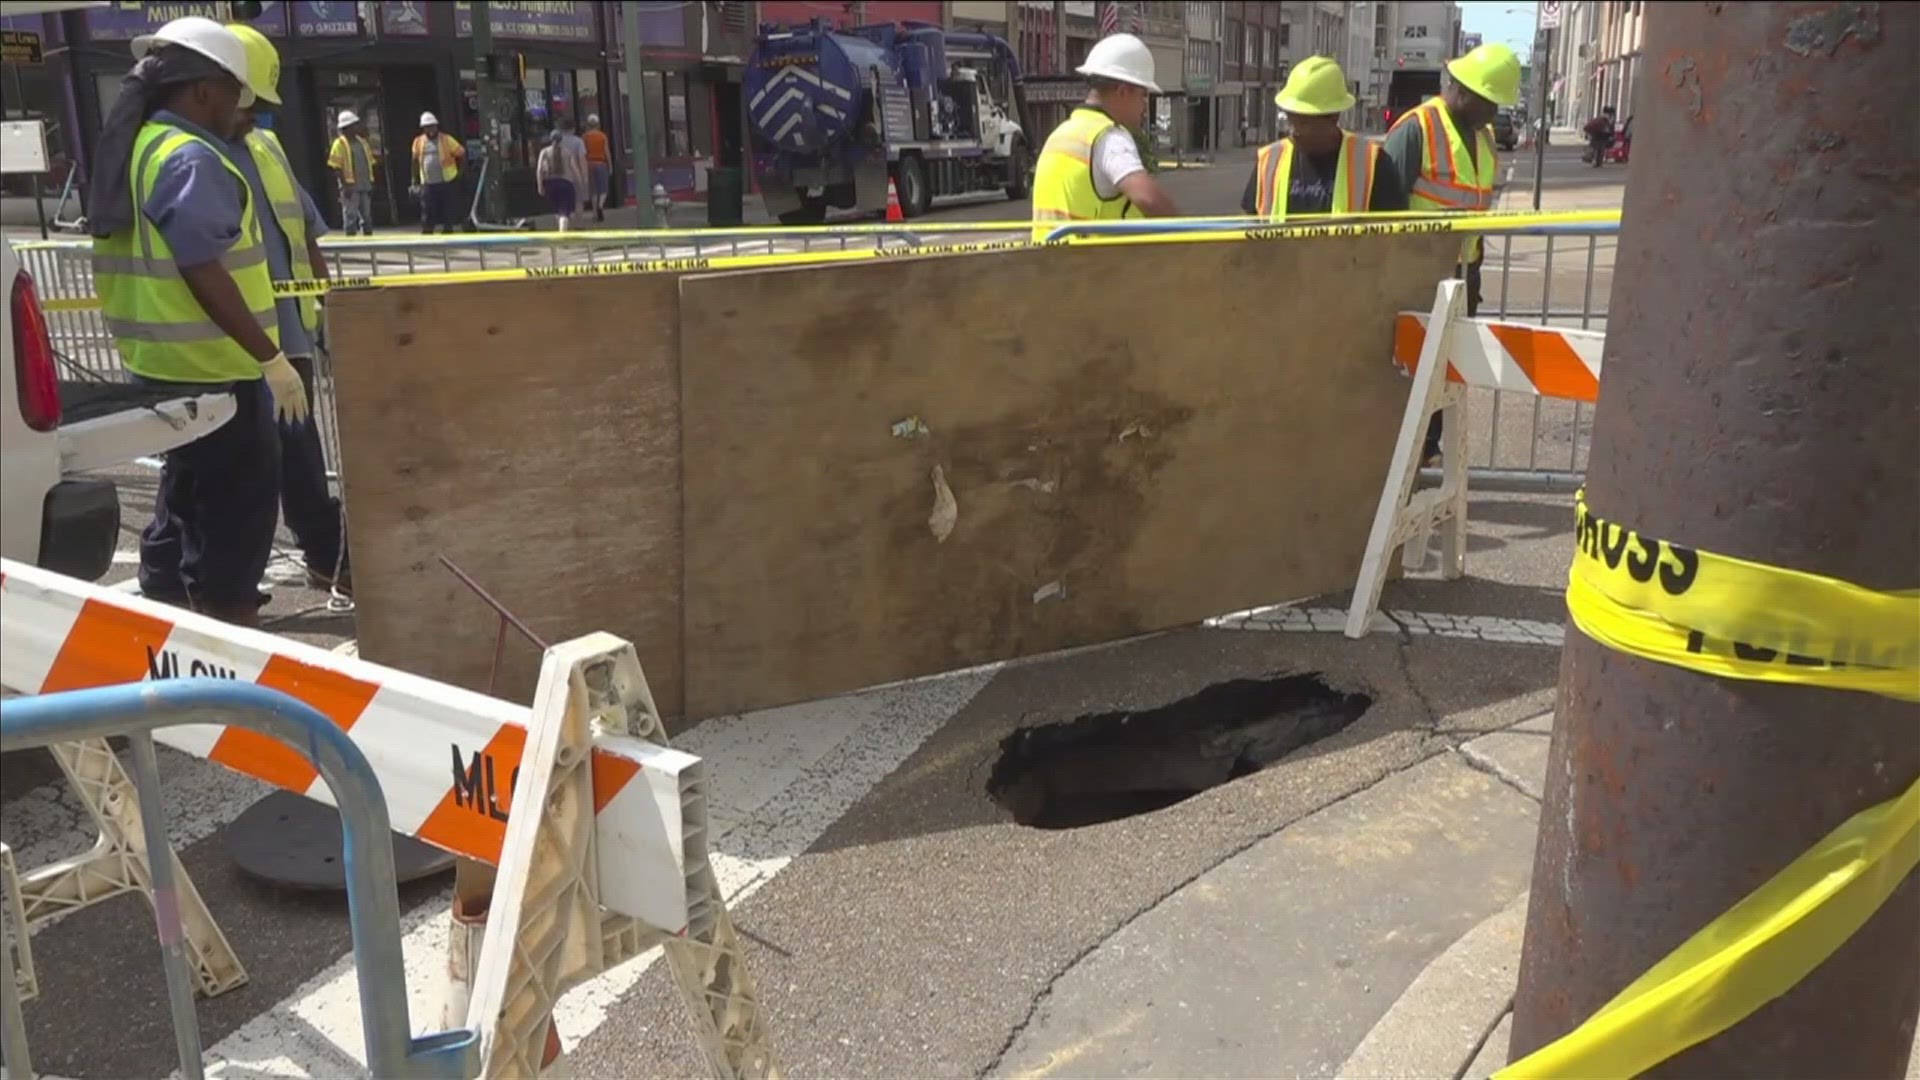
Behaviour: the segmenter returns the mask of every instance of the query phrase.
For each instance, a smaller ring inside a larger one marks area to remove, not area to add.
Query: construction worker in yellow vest
[[[1519,60],[1508,46],[1489,42],[1447,63],[1448,80],[1442,94],[1400,115],[1384,142],[1384,152],[1396,165],[1413,211],[1470,212],[1491,209],[1494,201],[1497,164],[1491,125],[1500,107],[1512,107],[1518,100],[1521,74]],[[1462,245],[1468,315],[1476,315],[1481,301],[1483,245],[1477,236]],[[1429,428],[1422,457],[1428,464],[1437,460],[1440,450],[1442,419],[1436,414]]]
[[[379,162],[379,155],[367,137],[365,121],[350,109],[342,109],[336,119],[338,133],[329,150],[327,164],[336,174],[345,234],[371,236],[371,202],[374,184],[374,171]]]
[[[231,24],[230,28],[247,48],[250,74],[259,99],[253,107],[243,109],[231,150],[258,201],[272,211],[261,218],[269,268],[275,280],[324,281],[329,271],[318,240],[329,230],[315,202],[296,179],[282,144],[272,129],[262,124],[281,103],[277,90],[281,62],[276,47],[251,25]],[[318,429],[313,422],[280,423],[282,456],[281,508],[301,553],[308,587],[351,594],[340,501],[332,493]],[[276,303],[281,346],[312,398],[321,331],[318,296],[280,297]]]
[[[136,63],[121,85],[96,143],[93,199],[89,202],[95,281],[106,323],[127,370],[138,380],[191,393],[229,391],[237,403],[235,417],[203,438],[167,453],[155,498],[154,518],[142,538],[140,580],[143,593],[243,625],[259,625],[260,585],[271,551],[278,514],[279,446],[273,414],[296,420],[307,415],[307,393],[282,349],[260,218],[268,214],[227,149],[242,107],[254,99],[244,46],[232,32],[209,19],[187,16],[131,42]]]
[[[1140,38],[1125,33],[1110,35],[1096,42],[1077,71],[1088,79],[1089,95],[1048,138],[1037,161],[1032,193],[1034,240],[1041,243],[1063,223],[1179,215],[1174,202],[1148,172],[1132,131],[1143,131],[1151,96],[1159,93],[1152,54]]]
[[[460,221],[457,203],[459,173],[467,152],[459,140],[443,132],[435,115],[431,111],[420,114],[421,130],[412,143],[412,185],[410,190],[422,203],[422,234],[431,233],[437,225],[443,234],[451,234]]]
[[[1395,163],[1413,211],[1470,212],[1491,209],[1494,201],[1497,164],[1491,126],[1499,108],[1517,103],[1520,86],[1520,63],[1512,50],[1505,45],[1489,42],[1447,64],[1449,79],[1441,94],[1400,115],[1384,142],[1384,152]],[[1477,310],[1482,246],[1477,237],[1466,242],[1462,259],[1466,263],[1470,313]]]
[[[1339,115],[1356,104],[1339,63],[1326,56],[1313,56],[1295,66],[1274,101],[1286,117],[1291,135],[1260,148],[1240,206],[1243,211],[1278,223],[1292,214],[1343,214],[1407,209],[1407,198],[1392,162],[1384,157],[1377,142],[1341,129]]]

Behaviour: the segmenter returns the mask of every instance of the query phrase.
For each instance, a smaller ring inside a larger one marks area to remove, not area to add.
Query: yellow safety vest
[[[260,362],[212,320],[191,292],[163,236],[142,209],[166,159],[193,141],[213,152],[234,178],[243,202],[240,238],[218,259],[234,279],[245,302],[262,329],[277,345],[279,337],[273,290],[260,228],[245,176],[216,145],[178,128],[149,120],[137,134],[129,168],[135,209],[133,226],[94,242],[92,256],[96,291],[101,299],[104,319],[128,371],[157,380],[188,383],[217,383],[260,379]]]
[[[1476,153],[1470,157],[1466,146],[1441,98],[1432,98],[1402,115],[1393,126],[1394,130],[1405,123],[1419,123],[1423,137],[1423,160],[1420,173],[1413,180],[1409,208],[1418,211],[1481,211],[1492,207],[1496,172],[1496,151],[1489,128],[1476,132]],[[1479,257],[1481,248],[1478,236],[1466,242],[1463,256],[1468,262]]]
[[[444,181],[450,182],[456,179],[460,172],[458,156],[461,144],[443,131],[438,137],[440,152],[439,158]],[[413,172],[415,183],[426,183],[424,160],[427,136],[423,133],[417,135],[412,145]]]
[[[256,128],[246,135],[247,146],[259,172],[271,210],[288,242],[294,280],[315,280],[317,276],[311,260],[303,200],[282,145],[274,132]],[[318,304],[316,296],[298,297],[297,304],[303,326],[311,333],[318,326]]]
[[[327,164],[332,169],[340,173],[342,180],[350,184],[358,185],[363,183],[369,186],[373,183],[373,170],[377,159],[369,140],[363,137],[355,137],[350,140],[348,136],[338,135],[330,148]],[[362,148],[368,171],[367,176],[361,176],[355,169],[355,160],[351,151],[350,142],[359,144]]]
[[[1370,205],[1380,147],[1378,143],[1344,131],[1334,184],[1331,212],[1337,214],[1366,211]],[[1288,214],[1288,197],[1294,145],[1290,138],[1260,147],[1256,160],[1256,214],[1275,222],[1284,221]]]
[[[1123,195],[1110,199],[1100,197],[1094,185],[1091,158],[1096,139],[1106,131],[1119,125],[1113,118],[1097,108],[1082,105],[1050,134],[1038,159],[1032,191],[1033,241],[1042,242],[1062,221],[1113,220],[1146,216]]]

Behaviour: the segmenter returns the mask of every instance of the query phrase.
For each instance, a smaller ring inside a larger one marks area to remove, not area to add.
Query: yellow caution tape
[[[1796,683],[1866,691],[1903,700],[1920,700],[1920,592],[1877,592],[1844,581],[1719,555],[1647,536],[1592,514],[1581,491],[1577,496],[1577,549],[1566,594],[1574,623],[1589,637],[1617,651],[1722,677]],[[1860,929],[1920,861],[1920,780],[1899,796],[1855,815],[1636,980],[1576,1030],[1495,1074],[1497,1080],[1634,1076],[1728,1029],[1793,987]]]
[[[1577,547],[1566,597],[1573,621],[1588,637],[1619,651],[1721,677],[1802,684],[1863,691],[1908,701],[1920,701],[1920,592],[1878,592],[1844,581],[1719,555],[1647,536],[1592,514],[1581,495],[1577,497]]]
[[[1495,1074],[1496,1080],[1633,1076],[1728,1029],[1795,985],[1853,935],[1877,910],[1920,861],[1920,781],[1898,797],[1858,813],[1631,984],[1576,1030]]]
[[[998,227],[1018,229],[1024,236],[1017,239],[750,255],[703,255],[550,266],[347,277],[329,280],[274,281],[276,296],[318,296],[344,289],[400,288],[469,283],[534,280],[666,272],[719,271],[1018,250],[1035,247],[1026,236],[1034,228],[1032,221]],[[1074,236],[1060,242],[1074,245],[1186,243],[1499,231],[1530,227],[1618,222],[1618,211],[1579,211],[1546,213],[1504,212],[1439,215],[1417,212],[1354,216],[1309,215],[1281,224],[1262,223],[1234,228],[1234,219],[1204,219],[1210,227],[1179,229],[1181,219],[1166,219],[1167,233]],[[51,313],[99,308],[98,297],[43,298],[42,307]],[[576,240],[587,234],[554,234]]]
[[[848,222],[810,226],[766,226],[521,232],[501,231],[447,235],[401,235],[370,237],[325,236],[319,241],[323,249],[348,251],[417,247],[430,249],[558,245],[579,246],[654,243],[713,242],[721,238],[762,240],[803,238],[866,237],[877,235],[934,235],[949,233],[1029,232],[1035,223],[1028,219],[1000,221],[967,221],[915,219],[906,223]],[[1474,219],[1504,218],[1516,221],[1516,227],[1565,223],[1576,217],[1582,222],[1619,222],[1619,210],[1544,212],[1527,209],[1489,210],[1474,213]],[[85,237],[14,241],[14,250],[90,249],[91,240]],[[1165,225],[1220,224],[1237,220],[1264,225],[1264,219],[1238,215],[1151,219]],[[1429,219],[1459,212],[1410,211],[1367,211],[1368,220]],[[1289,223],[1309,224],[1356,219],[1357,215],[1320,213],[1290,216]]]

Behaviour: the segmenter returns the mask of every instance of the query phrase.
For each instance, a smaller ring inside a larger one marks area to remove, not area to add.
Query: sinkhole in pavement
[[[1312,673],[1260,679],[1239,679],[1213,684],[1192,695],[1150,710],[1091,713],[1067,722],[1017,730],[1001,742],[1001,754],[987,783],[988,794],[1021,824],[1042,829],[1072,829],[1156,811],[1268,767],[1295,750],[1338,733],[1359,718],[1373,702],[1368,694],[1337,691]]]

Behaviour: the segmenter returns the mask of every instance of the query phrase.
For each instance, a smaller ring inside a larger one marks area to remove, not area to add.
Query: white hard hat
[[[597,114],[589,114],[586,118],[586,122],[589,124],[600,124],[600,119]]]
[[[256,94],[250,80],[245,46],[235,34],[214,20],[198,16],[187,16],[170,21],[151,34],[135,36],[130,45],[134,58],[143,58],[157,45],[174,45],[188,49],[207,58],[235,77],[242,85],[241,108],[254,104]]]
[[[429,111],[421,113],[419,124],[423,128],[427,126],[438,126],[439,122],[435,114]]]
[[[338,115],[336,122],[337,128],[344,128],[359,122],[360,118],[351,109],[343,109]]]
[[[1155,94],[1163,92],[1155,81],[1155,64],[1150,50],[1140,38],[1132,34],[1120,33],[1107,36],[1097,41],[1089,51],[1086,61],[1075,70],[1079,73],[1091,77],[1101,77],[1142,87]]]

